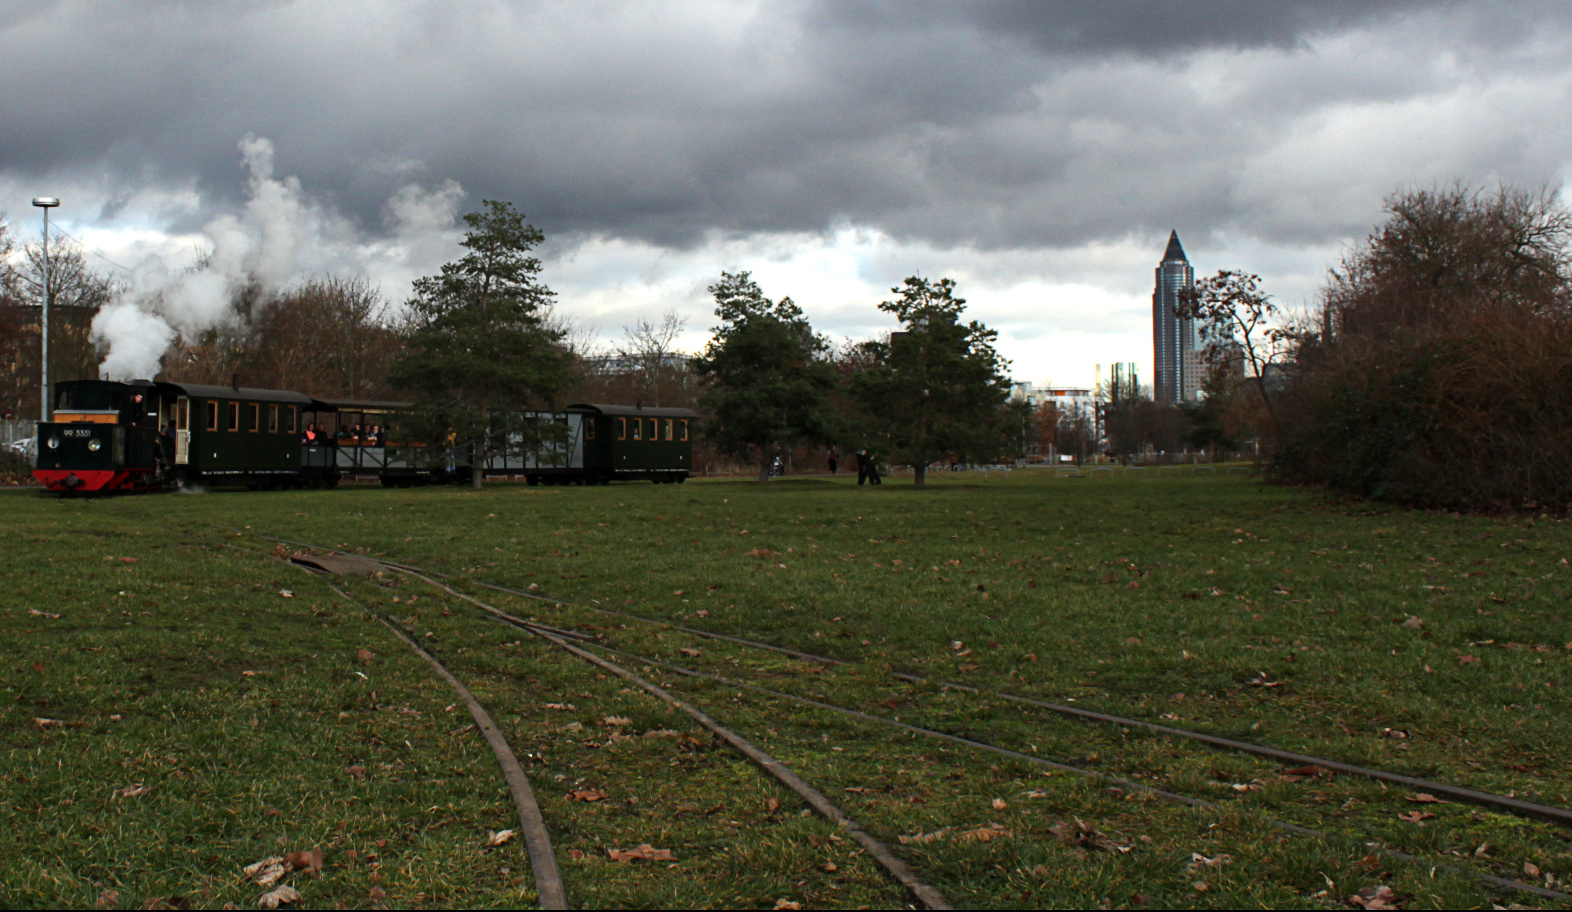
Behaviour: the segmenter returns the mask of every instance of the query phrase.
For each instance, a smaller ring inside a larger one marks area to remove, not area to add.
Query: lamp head
[[[36,207],[46,208],[58,207],[60,204],[60,199],[53,197],[37,197],[32,200],[32,204]]]

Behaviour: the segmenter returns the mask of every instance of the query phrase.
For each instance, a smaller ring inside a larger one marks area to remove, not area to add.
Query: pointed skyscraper
[[[1175,230],[1171,232],[1163,258],[1156,270],[1156,281],[1153,295],[1154,381],[1153,393],[1156,401],[1170,403],[1194,398],[1199,391],[1201,376],[1201,362],[1193,319],[1178,317],[1175,312],[1181,291],[1193,287],[1194,273]]]

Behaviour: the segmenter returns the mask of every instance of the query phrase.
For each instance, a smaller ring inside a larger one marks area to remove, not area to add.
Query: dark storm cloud
[[[1317,205],[1328,178],[1284,139],[1335,147],[1342,134],[1313,130],[1354,106],[1434,98],[1504,74],[1531,79],[1545,54],[1520,60],[1516,49],[1565,37],[1569,6],[1238,2],[1200,3],[728,4],[109,4],[9,5],[0,34],[7,103],[0,138],[0,180],[98,182],[104,219],[120,215],[137,189],[195,182],[208,208],[167,227],[188,230],[244,195],[236,140],[251,132],[275,141],[278,169],[373,233],[382,229],[382,203],[404,182],[459,180],[473,203],[484,197],[512,199],[552,236],[606,235],[688,247],[714,232],[811,232],[847,222],[934,244],[1003,247],[1065,246],[1185,225],[1190,232],[1238,231],[1296,243],[1340,236],[1366,221],[1383,188],[1359,187],[1337,206]],[[1565,154],[1528,143],[1485,143],[1464,127],[1437,158],[1498,175],[1540,177]]]

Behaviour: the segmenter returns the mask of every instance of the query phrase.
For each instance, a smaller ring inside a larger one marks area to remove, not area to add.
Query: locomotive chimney
[[[232,387],[235,392],[239,392],[240,388],[240,378],[238,373],[232,374]]]

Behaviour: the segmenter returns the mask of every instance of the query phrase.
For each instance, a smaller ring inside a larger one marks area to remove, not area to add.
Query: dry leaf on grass
[[[771,797],[766,800],[766,806],[767,812],[772,813],[776,812],[780,808],[781,804],[778,798]]]
[[[294,593],[290,590],[280,590],[279,593],[281,597],[288,598],[294,598]],[[287,901],[293,901],[291,900],[284,900]]]
[[[779,910],[800,910],[804,907],[799,902],[788,900],[784,898],[779,898],[773,908],[779,912]]]
[[[999,837],[1011,835],[1011,831],[999,825],[995,825],[961,832],[955,837],[959,841],[973,841],[984,842]]]
[[[642,844],[635,848],[627,850],[613,849],[608,849],[608,855],[612,861],[675,861],[673,854],[670,850],[656,848],[649,844]]]
[[[110,890],[102,892],[96,901],[96,907],[101,910],[118,908],[120,904],[120,895],[117,891]]]
[[[492,832],[488,838],[488,846],[495,847],[503,845],[513,839],[516,834],[514,830],[508,829]]]
[[[1081,819],[1075,818],[1073,822],[1061,822],[1049,827],[1049,832],[1061,841],[1072,846],[1078,846],[1127,853],[1132,847],[1119,845]]]
[[[324,865],[321,849],[313,849],[308,851],[288,853],[285,857],[286,863],[295,870],[308,871],[312,873],[317,873],[321,871]]]
[[[122,798],[131,798],[138,797],[150,793],[153,789],[151,787],[139,782],[118,790],[117,795]]]
[[[369,648],[361,648],[356,653],[357,657],[361,662],[366,663],[370,662],[376,656]]]
[[[244,876],[253,880],[256,884],[266,887],[271,886],[284,877],[288,872],[289,868],[284,858],[280,856],[270,856],[243,868]]]
[[[1401,623],[1401,626],[1410,629],[1419,629],[1423,627],[1424,623],[1423,619],[1417,616],[1409,615],[1406,620]]]
[[[1416,811],[1405,814],[1398,815],[1398,819],[1406,822],[1417,823],[1423,820],[1433,818],[1437,815],[1431,813],[1419,811]]]
[[[933,832],[924,834],[909,835],[899,835],[898,839],[901,844],[906,845],[915,844],[920,845],[929,844],[945,837],[950,828],[944,828]]]
[[[1541,869],[1536,865],[1530,862],[1525,862],[1523,869],[1524,873],[1531,877],[1539,877],[1541,873]]]
[[[566,711],[575,709],[574,704],[567,703],[546,703],[545,708],[552,710]]]
[[[299,902],[302,898],[300,893],[289,885],[281,885],[258,898],[258,905],[265,909],[276,909],[281,904],[287,904]]]
[[[34,725],[41,730],[62,727],[66,724],[62,720],[46,718],[36,717],[33,720]]]
[[[689,647],[684,647],[680,649],[682,655],[690,657],[698,657],[702,656],[701,650]]]
[[[1189,866],[1191,869],[1220,867],[1231,863],[1233,860],[1232,855],[1224,854],[1209,858],[1199,853],[1192,853],[1192,860]]]
[[[607,715],[602,717],[602,723],[607,726],[616,727],[631,725],[631,719],[624,717],[611,715]]]
[[[1413,803],[1446,803],[1442,800],[1433,795],[1426,793],[1418,793],[1412,796],[1408,796],[1406,800]]]
[[[59,619],[62,617],[60,614],[43,612],[36,609],[29,609],[29,615],[44,617],[52,619]]]
[[[1007,803],[1003,798],[994,797],[991,802],[992,807],[997,810],[1003,810],[1007,808]]]
[[[1401,908],[1403,903],[1407,901],[1409,897],[1397,895],[1390,887],[1384,885],[1378,887],[1362,889],[1346,900],[1349,904],[1369,910],[1388,910]]]
[[[838,871],[838,865],[833,862],[826,862],[821,865],[822,870],[832,873]]]
[[[1479,663],[1480,659],[1473,655],[1459,655],[1457,658],[1461,664],[1472,664]]]
[[[569,792],[569,800],[591,802],[604,800],[606,796],[604,792],[597,789],[574,789]]]

